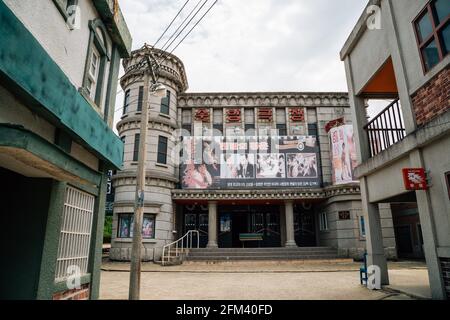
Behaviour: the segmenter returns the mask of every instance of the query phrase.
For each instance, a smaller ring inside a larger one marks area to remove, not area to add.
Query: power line
[[[172,54],[181,44],[190,34],[195,28],[203,19],[211,10],[216,4],[219,0],[216,0],[208,9],[202,16],[194,25],[189,31],[175,47],[166,55],[160,64],[161,65],[166,61],[170,54]]]
[[[209,0],[204,0],[200,0],[183,22],[161,48],[162,51],[167,51],[170,47],[177,39],[188,26],[206,4]],[[203,1],[203,3],[200,7],[190,19],[189,18],[199,5],[202,1]],[[189,20],[185,26],[184,23],[188,20],[189,19]],[[184,25],[180,32],[178,32],[183,25]],[[176,36],[175,37],[175,38],[172,37]]]
[[[189,0],[187,0],[182,7],[178,12],[177,14],[173,19],[168,26],[164,31],[160,37],[158,39],[153,46],[153,47],[157,47],[156,46],[159,42],[164,36],[170,28],[181,13],[189,2],[191,1]]]

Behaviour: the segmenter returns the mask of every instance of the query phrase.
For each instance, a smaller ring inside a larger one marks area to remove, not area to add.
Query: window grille
[[[95,197],[72,187],[67,187],[66,191],[59,244],[55,278],[59,280],[68,276],[73,272],[68,273],[69,266],[77,266],[82,276],[88,272],[88,264],[93,217]]]

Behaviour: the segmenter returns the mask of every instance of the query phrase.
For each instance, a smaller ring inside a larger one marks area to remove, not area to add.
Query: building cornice
[[[228,106],[245,107],[275,106],[280,107],[298,106],[313,107],[329,106],[336,107],[349,107],[349,102],[348,93],[340,92],[253,92],[231,93],[183,93],[178,96],[178,107],[184,108],[201,107],[224,107]]]
[[[169,119],[162,117],[156,116],[149,116],[149,129],[161,130],[162,131],[167,131],[171,129],[174,130],[179,129],[179,125],[175,122]],[[141,116],[140,113],[136,113],[133,115],[126,115],[117,123],[116,128],[121,135],[126,129],[140,129]],[[167,129],[163,129],[157,128],[154,124],[162,125],[167,127]],[[127,126],[127,128],[124,127]]]
[[[207,201],[230,200],[306,200],[304,199],[316,200],[325,199],[336,196],[343,195],[360,194],[360,189],[359,185],[353,184],[355,185],[337,186],[321,189],[297,189],[275,190],[186,190],[178,189],[172,190],[172,196],[173,200],[188,200]]]

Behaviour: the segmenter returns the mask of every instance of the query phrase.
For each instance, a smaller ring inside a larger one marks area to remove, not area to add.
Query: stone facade
[[[155,236],[151,239],[144,239],[143,254],[143,260],[158,260],[163,246],[174,240],[173,216],[174,208],[171,196],[171,192],[178,181],[178,169],[172,162],[158,163],[157,159],[158,141],[161,136],[168,139],[167,154],[170,155],[175,146],[176,141],[172,138],[174,131],[178,128],[177,121],[177,101],[179,93],[183,92],[188,88],[183,64],[177,57],[170,55],[161,68],[159,81],[163,83],[171,94],[168,109],[164,113],[160,111],[161,100],[156,97],[149,95],[149,119],[147,141],[147,175],[145,193],[145,206],[144,213],[154,217]],[[137,161],[135,153],[135,136],[140,133],[140,112],[138,107],[140,103],[145,106],[145,101],[139,102],[139,88],[144,86],[144,76],[142,71],[129,71],[139,62],[146,53],[146,48],[132,52],[131,58],[124,60],[123,65],[126,73],[120,81],[124,92],[129,92],[128,104],[117,127],[119,135],[124,142],[124,169],[112,177],[115,190],[115,199],[112,232],[112,246],[109,257],[114,260],[129,260],[131,255],[131,239],[118,237],[118,233],[120,221],[119,217],[125,214],[133,214],[135,201]],[[158,56],[164,53],[157,51]]]
[[[449,66],[441,71],[425,85],[418,90],[412,97],[414,111],[416,118],[417,125],[421,126],[441,115],[450,109],[450,67]]]
[[[340,256],[361,259],[365,249],[365,238],[360,235],[359,219],[362,215],[359,183],[352,183],[347,185],[333,186],[329,135],[324,127],[331,121],[340,118],[347,124],[351,124],[348,94],[336,92],[284,92],[186,93],[187,81],[182,62],[171,54],[162,67],[160,81],[168,87],[171,97],[169,114],[162,113],[162,103],[157,102],[155,98],[150,98],[150,115],[148,139],[147,181],[145,200],[145,213],[155,216],[155,236],[151,239],[144,239],[143,250],[143,259],[147,261],[160,259],[163,246],[180,237],[186,232],[184,222],[186,209],[201,208],[210,221],[217,221],[222,206],[237,206],[250,203],[256,206],[269,203],[279,205],[281,236],[281,245],[294,245],[292,237],[287,230],[293,231],[293,205],[301,208],[312,206],[315,220],[321,212],[326,212],[329,223],[329,230],[315,230],[316,236],[315,245],[333,247],[339,250]],[[212,190],[201,190],[181,189],[179,168],[169,161],[165,164],[160,164],[157,159],[158,137],[164,134],[168,139],[167,155],[171,155],[179,139],[174,133],[178,129],[184,129],[183,134],[200,136],[218,129],[221,135],[227,136],[230,130],[243,134],[250,131],[256,133],[278,130],[278,134],[287,136],[312,135],[317,137],[320,149],[321,187],[313,189],[303,188],[234,190],[230,189]],[[111,259],[125,261],[131,258],[131,237],[121,237],[121,218],[134,212],[135,185],[137,164],[135,154],[136,147],[134,138],[140,127],[139,87],[143,87],[143,74],[132,69],[147,49],[134,51],[131,58],[124,61],[125,74],[120,82],[126,95],[126,110],[117,126],[120,137],[125,141],[124,170],[114,175],[112,180],[115,188],[115,197],[112,238]],[[389,258],[396,258],[395,244],[389,207],[385,207],[383,211],[386,248]],[[337,222],[338,211],[350,211],[349,221]],[[300,121],[292,117],[292,109],[302,109],[299,116]],[[260,113],[270,113],[270,121],[261,120]],[[205,233],[211,232],[217,238],[217,230],[208,228]],[[217,241],[209,239],[208,246],[217,246]],[[229,118],[230,110],[238,116],[234,119]],[[156,56],[162,56],[162,51],[155,50]]]

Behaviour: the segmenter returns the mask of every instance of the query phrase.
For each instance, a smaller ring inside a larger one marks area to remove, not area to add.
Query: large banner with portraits
[[[332,180],[334,185],[345,184],[347,183],[358,182],[353,172],[357,165],[357,158],[352,125],[344,125],[332,129],[329,131],[332,154]]]
[[[266,136],[255,137],[184,137],[183,142],[181,173],[181,180],[183,189],[240,189],[263,188],[316,188],[321,186],[321,169],[319,165],[319,150],[316,136]]]

